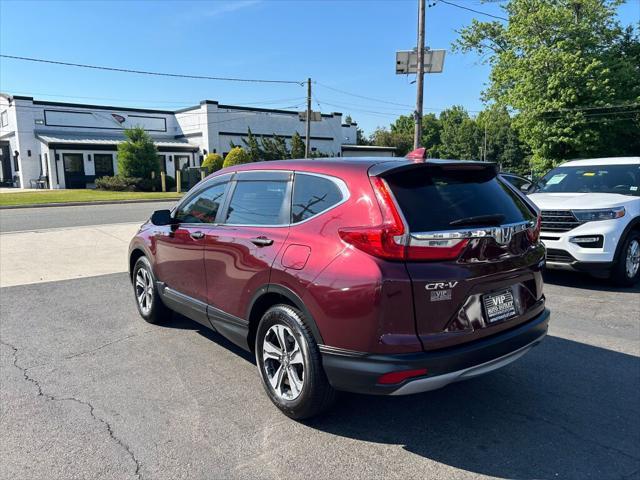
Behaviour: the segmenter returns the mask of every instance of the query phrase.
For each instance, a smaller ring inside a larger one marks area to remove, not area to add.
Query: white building
[[[31,97],[0,94],[0,185],[24,188],[39,186],[53,189],[91,187],[96,177],[117,174],[117,145],[124,140],[123,129],[140,125],[151,135],[159,151],[161,168],[170,176],[175,176],[176,169],[199,166],[204,156],[211,152],[225,155],[230,149],[230,142],[241,145],[249,129],[257,136],[271,137],[275,134],[288,139],[297,131],[304,138],[305,125],[296,111],[224,105],[208,100],[202,101],[199,105],[175,111],[78,104],[35,100]],[[356,124],[342,124],[342,113],[322,114],[322,120],[311,124],[311,147],[313,151],[340,156],[343,146],[356,142]]]

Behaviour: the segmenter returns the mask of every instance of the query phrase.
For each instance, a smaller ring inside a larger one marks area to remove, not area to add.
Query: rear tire
[[[142,256],[136,262],[133,271],[132,280],[134,295],[139,314],[147,322],[153,324],[157,324],[167,320],[171,317],[171,312],[163,303],[159,295],[154,274],[149,261],[146,257]]]
[[[320,352],[314,338],[305,322],[304,315],[296,308],[283,304],[272,306],[263,316],[257,330],[255,348],[258,370],[265,390],[271,401],[288,417],[298,420],[310,418],[327,410],[334,403],[336,393],[327,380],[322,364]]]
[[[625,238],[617,260],[612,270],[611,277],[612,281],[618,285],[627,287],[632,286],[640,280],[640,231],[632,231]]]

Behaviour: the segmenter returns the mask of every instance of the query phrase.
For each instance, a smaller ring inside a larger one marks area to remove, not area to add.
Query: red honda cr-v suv
[[[296,160],[254,163],[222,170],[196,185],[173,210],[156,211],[131,242],[129,254],[131,278],[140,315],[154,324],[174,310],[212,329],[255,354],[262,383],[272,402],[291,418],[307,418],[329,407],[337,390],[377,394],[401,395],[427,391],[499,368],[523,355],[546,336],[549,314],[544,304],[542,275],[545,251],[538,239],[539,221],[535,207],[499,177],[494,164],[460,161],[413,162],[393,158],[341,159],[329,160]]]

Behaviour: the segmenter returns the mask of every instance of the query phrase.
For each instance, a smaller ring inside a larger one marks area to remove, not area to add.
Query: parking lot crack
[[[84,406],[88,407],[90,416],[95,420],[104,425],[108,434],[112,440],[125,450],[135,465],[135,469],[134,476],[140,480],[144,480],[141,473],[141,464],[132,450],[129,445],[115,435],[112,425],[105,419],[96,414],[95,408],[90,402],[73,397],[57,397],[44,391],[39,381],[28,374],[28,368],[21,366],[18,362],[18,348],[13,345],[0,339],[0,343],[12,350],[12,365],[22,373],[24,380],[34,385],[37,391],[37,396],[45,398],[45,400],[57,402],[68,401],[77,403]]]
[[[64,358],[68,360],[80,356],[90,354],[122,341],[138,336],[140,334],[132,334],[122,337],[118,338],[114,340],[110,341],[95,348],[88,350],[72,354],[65,357]]]
[[[65,398],[56,398],[55,401],[70,401],[78,403],[89,408],[89,412],[92,418],[104,425],[111,439],[125,450],[135,465],[135,476],[140,480],[144,480],[140,471],[141,465],[138,459],[127,443],[116,436],[110,423],[106,420],[95,413],[95,407],[89,402],[73,397],[67,397]]]

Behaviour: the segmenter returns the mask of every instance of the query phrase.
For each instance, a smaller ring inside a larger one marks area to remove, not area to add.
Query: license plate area
[[[500,291],[489,294],[483,295],[482,299],[486,321],[490,324],[500,322],[518,316],[517,308],[512,289],[508,288]]]

